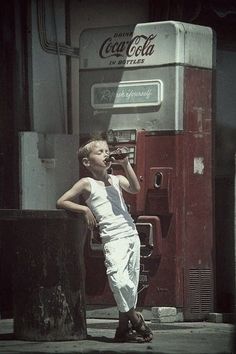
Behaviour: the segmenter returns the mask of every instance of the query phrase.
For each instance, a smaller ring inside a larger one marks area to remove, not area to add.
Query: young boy
[[[58,199],[56,207],[84,214],[89,229],[93,229],[98,224],[104,252],[106,271],[110,287],[113,293],[119,312],[119,325],[116,330],[115,341],[123,342],[136,340],[138,342],[148,342],[152,340],[152,333],[150,329],[146,324],[141,314],[135,311],[137,300],[137,291],[139,279],[140,259],[140,242],[135,225],[131,216],[128,212],[122,194],[122,189],[130,193],[138,193],[140,189],[139,182],[127,157],[121,160],[115,161],[123,167],[126,176],[107,174],[111,164],[108,159],[109,155],[109,148],[106,141],[101,138],[90,140],[79,149],[78,156],[82,163],[92,175],[92,177],[81,178],[73,187]],[[82,196],[88,206],[78,204],[75,200],[78,196]],[[133,328],[130,328],[130,321]],[[131,330],[135,330],[136,334]]]

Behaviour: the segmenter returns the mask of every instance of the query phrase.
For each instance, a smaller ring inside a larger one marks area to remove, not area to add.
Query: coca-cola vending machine
[[[127,146],[129,150],[129,158],[141,183],[141,192],[136,195],[125,195],[126,201],[136,222],[141,242],[141,266],[138,305],[148,309],[158,306],[171,306],[183,313],[186,320],[204,319],[209,312],[213,311],[214,295],[214,276],[213,263],[214,251],[213,228],[213,196],[212,95],[214,60],[214,37],[211,28],[179,22],[168,21],[163,22],[138,24],[131,26],[89,29],[82,33],[80,39],[80,125],[81,139],[92,133],[106,131],[111,147],[120,146]],[[109,308],[115,304],[106,278],[101,246],[95,239],[89,237],[86,249],[86,292],[88,307]],[[113,174],[123,173],[119,166],[113,164]]]

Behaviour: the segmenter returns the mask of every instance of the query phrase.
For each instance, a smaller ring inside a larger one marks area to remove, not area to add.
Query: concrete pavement
[[[0,354],[23,354],[61,353],[70,354],[74,353],[93,354],[100,353],[104,354],[121,353],[125,354],[134,353],[182,354],[236,354],[236,351],[233,344],[235,332],[234,325],[225,323],[194,322],[156,323],[149,323],[154,333],[154,340],[150,343],[144,343],[140,344],[136,343],[114,343],[112,339],[114,335],[117,324],[117,320],[99,319],[87,319],[88,339],[79,341],[41,342],[24,341],[14,338],[13,329],[13,320],[0,320]]]

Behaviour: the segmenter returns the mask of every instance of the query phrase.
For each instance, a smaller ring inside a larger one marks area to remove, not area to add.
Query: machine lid
[[[204,68],[213,68],[213,58],[214,38],[212,29],[208,27],[173,21],[165,21],[163,22],[143,23],[134,25],[88,29],[83,31],[80,37],[80,70],[123,67],[132,67],[159,66],[175,64],[192,66]]]

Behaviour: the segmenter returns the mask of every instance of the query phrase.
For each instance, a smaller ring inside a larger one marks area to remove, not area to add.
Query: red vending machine
[[[214,37],[211,28],[178,22],[162,22],[138,24],[134,26],[90,29],[83,31],[80,40],[80,129],[81,137],[100,131],[107,131],[110,146],[128,146],[129,156],[141,184],[141,192],[135,196],[125,195],[127,203],[136,222],[141,242],[141,269],[139,289],[139,305],[145,308],[160,306],[171,306],[183,313],[185,320],[193,320],[204,319],[208,313],[213,311],[214,301],[214,278],[213,199],[212,94],[214,62]],[[101,246],[88,237],[86,261],[87,274],[86,291],[88,305],[108,308],[115,304],[106,279]],[[113,165],[113,174],[122,173],[118,166]]]

